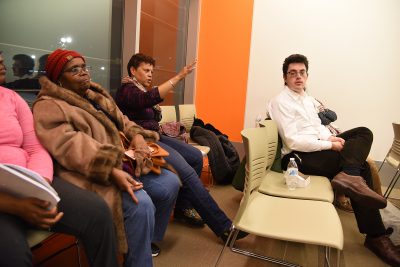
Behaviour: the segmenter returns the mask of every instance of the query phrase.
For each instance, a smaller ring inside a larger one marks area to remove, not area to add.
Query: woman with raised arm
[[[202,184],[199,178],[202,167],[202,154],[198,149],[180,140],[178,140],[161,134],[158,144],[168,151],[170,155],[164,159],[175,168],[182,181],[183,185],[178,196],[174,214],[175,218],[183,219],[195,225],[199,219],[196,218],[191,208],[192,207],[199,213],[201,217],[214,233],[224,241],[227,239],[232,222],[218,206],[218,205]],[[127,67],[130,78],[126,79],[116,94],[116,101],[122,111],[131,119],[146,129],[150,130],[157,134],[159,130],[159,122],[161,118],[161,111],[158,106],[169,92],[175,88],[176,84],[185,78],[195,68],[196,62],[184,67],[178,74],[160,85],[155,87],[151,87],[153,69],[155,65],[155,60],[149,56],[140,53],[132,56]],[[247,233],[240,232],[238,238],[243,238]]]

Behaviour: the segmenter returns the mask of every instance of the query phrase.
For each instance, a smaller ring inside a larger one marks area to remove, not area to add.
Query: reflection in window
[[[60,1],[48,0],[29,1],[25,0],[15,0],[11,1],[0,1],[0,49],[3,53],[4,61],[7,68],[6,82],[9,87],[27,93],[38,86],[37,80],[43,73],[45,62],[48,54],[60,47],[77,51],[85,56],[88,65],[92,66],[93,70],[91,74],[93,80],[108,89],[114,90],[120,85],[121,69],[121,52],[122,8],[123,0],[85,0],[85,5],[79,0]]]

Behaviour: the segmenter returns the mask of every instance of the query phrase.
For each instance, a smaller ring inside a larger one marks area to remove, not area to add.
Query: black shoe
[[[221,236],[220,234],[220,237],[223,241],[225,243],[227,242],[230,232],[230,230],[226,230]],[[249,234],[245,232],[244,232],[240,230],[239,231],[239,232],[236,239],[237,240],[241,239],[247,236]]]
[[[195,210],[192,208],[193,209],[175,210],[174,214],[174,218],[177,220],[185,222],[193,226],[199,227],[203,227],[205,223]]]
[[[151,243],[152,257],[155,257],[159,255],[161,250],[160,249],[155,243]]]

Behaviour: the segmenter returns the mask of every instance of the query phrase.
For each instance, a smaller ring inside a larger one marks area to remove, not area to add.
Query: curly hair
[[[146,63],[152,65],[154,68],[155,64],[155,59],[154,59],[150,56],[140,53],[137,53],[133,55],[129,61],[127,67],[127,69],[129,76],[132,76],[131,70],[130,72],[131,67],[134,67],[136,70],[140,65],[142,63]]]
[[[286,58],[285,59],[282,67],[283,75],[286,76],[288,70],[289,64],[294,63],[302,63],[305,65],[307,73],[308,71],[308,60],[304,55],[298,54],[293,54]]]

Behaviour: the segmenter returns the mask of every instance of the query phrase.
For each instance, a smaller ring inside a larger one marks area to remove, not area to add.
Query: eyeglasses
[[[306,70],[302,70],[298,72],[293,70],[288,72],[287,73],[290,78],[296,78],[299,74],[302,78],[303,77],[307,76],[307,74]]]
[[[70,72],[73,76],[76,75],[81,74],[79,73],[84,72],[88,73],[92,68],[89,66],[78,66],[74,67],[70,69],[65,70],[62,72]]]

